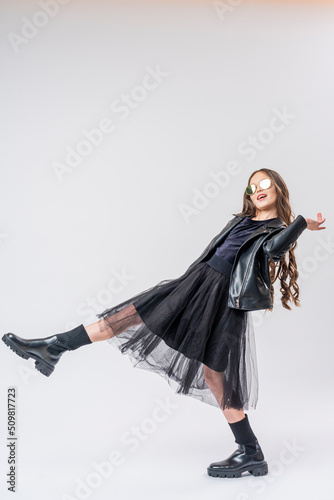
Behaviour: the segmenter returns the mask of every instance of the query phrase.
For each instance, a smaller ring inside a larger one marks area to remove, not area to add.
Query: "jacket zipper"
[[[259,274],[263,283],[265,287],[269,290],[269,288],[265,282],[265,281],[261,273],[259,271]]]
[[[237,308],[240,308],[240,297],[242,290],[243,286],[247,273],[251,258],[258,245],[254,248],[254,249],[249,259],[244,278],[242,283],[240,292],[236,300],[236,304]],[[208,249],[206,253],[202,258],[205,258],[209,252],[214,243],[214,239],[210,244]],[[254,235],[251,235],[241,246],[238,250],[237,255],[243,245],[254,237]],[[268,233],[270,232],[266,227],[265,230],[258,234]],[[193,263],[194,265],[199,259],[199,258]],[[231,274],[234,269],[234,265],[231,272]]]
[[[257,249],[261,242],[254,247],[254,248],[249,258],[249,259],[245,273],[244,278],[241,285],[240,292],[236,300],[236,304],[237,308],[240,308],[240,298],[242,291],[243,286],[245,281],[250,263],[252,256],[254,253],[256,249]]]

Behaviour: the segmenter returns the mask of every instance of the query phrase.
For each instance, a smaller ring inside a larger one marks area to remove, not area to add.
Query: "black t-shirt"
[[[227,236],[224,241],[221,245],[216,248],[215,254],[227,260],[233,264],[237,251],[244,242],[257,228],[266,223],[275,219],[276,218],[272,218],[264,220],[252,220],[250,216],[246,216],[242,221],[233,228]]]

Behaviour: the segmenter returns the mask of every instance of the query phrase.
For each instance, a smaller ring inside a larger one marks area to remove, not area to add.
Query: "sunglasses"
[[[262,179],[259,184],[259,186],[263,189],[267,189],[272,185],[270,177],[265,179]],[[245,192],[247,193],[245,194],[251,195],[255,193],[256,189],[256,185],[255,184],[251,184],[247,186]]]

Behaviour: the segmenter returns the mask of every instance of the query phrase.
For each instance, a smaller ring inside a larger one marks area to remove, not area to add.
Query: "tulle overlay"
[[[100,330],[108,331],[111,338],[107,341],[114,345],[124,354],[128,354],[133,365],[156,373],[164,377],[176,393],[191,396],[201,401],[223,409],[232,408],[248,410],[256,407],[258,396],[258,378],[255,339],[251,312],[231,308],[227,305],[230,277],[214,269],[205,262],[199,262],[177,279],[167,279],[112,307],[98,314]]]

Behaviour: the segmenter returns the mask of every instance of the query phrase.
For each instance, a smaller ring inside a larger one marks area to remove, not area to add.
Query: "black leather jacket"
[[[273,305],[270,293],[270,272],[268,259],[278,263],[290,249],[307,226],[307,221],[302,215],[298,215],[294,221],[287,226],[284,221],[278,218],[262,225],[251,234],[238,250],[231,272],[229,290],[228,306],[236,309],[249,310],[271,309]],[[201,254],[189,267],[187,271],[199,262],[206,261],[214,254],[216,247],[220,245],[232,229],[246,216],[239,214],[233,214],[234,216],[218,234],[214,237]]]

